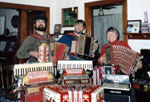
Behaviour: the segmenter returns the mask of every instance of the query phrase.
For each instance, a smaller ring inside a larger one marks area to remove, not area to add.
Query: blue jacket
[[[73,33],[69,34],[71,33],[67,34],[64,34],[57,42],[63,43],[67,45],[71,48],[72,43],[73,39],[74,41],[76,37]],[[80,59],[78,57],[74,56],[69,53],[70,60],[75,60]],[[70,49],[69,50],[70,52]]]

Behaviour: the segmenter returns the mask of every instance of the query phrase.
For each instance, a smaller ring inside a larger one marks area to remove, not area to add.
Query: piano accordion
[[[111,56],[112,64],[117,65],[121,67],[123,73],[124,72],[126,74],[131,74],[131,71],[134,71],[136,66],[137,66],[139,57],[139,53],[136,52],[130,49],[123,46],[117,45],[113,45],[115,46],[111,46]],[[107,60],[107,56],[106,55],[106,60]],[[108,62],[109,62],[109,61],[105,61]],[[109,57],[108,59],[110,59]],[[109,56],[110,58],[110,55]]]
[[[19,64],[15,64],[14,67],[14,75],[15,79],[17,77],[24,77],[24,76],[27,72],[38,71],[48,70],[48,72],[50,72],[55,75],[56,75],[56,69],[53,65],[53,63],[49,62],[47,63],[31,63]]]
[[[58,70],[62,70],[66,68],[84,68],[86,70],[93,70],[93,64],[92,60],[58,60],[57,69]]]
[[[91,57],[93,58],[95,55],[95,43],[98,41],[96,39],[92,37],[88,37],[84,35],[80,35],[80,36],[76,38],[76,39],[72,41],[71,50],[70,52],[75,55],[80,55],[84,56]]]
[[[21,90],[20,92],[20,96],[17,96],[24,102],[42,102],[43,100],[43,90],[45,87],[49,87],[50,86],[55,85],[55,81],[53,79],[53,75],[57,75],[55,74],[56,72],[56,68],[52,65],[54,64],[50,62],[48,63],[31,63],[19,64],[15,64],[14,69],[14,77],[17,79],[18,83],[17,82],[18,88],[19,86]]]

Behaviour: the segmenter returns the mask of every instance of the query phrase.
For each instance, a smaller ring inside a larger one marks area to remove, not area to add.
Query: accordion
[[[56,86],[45,88],[44,87],[43,96],[43,102],[102,102],[102,98],[101,94],[102,92],[102,88],[98,85],[89,85],[91,86],[87,85],[89,86],[83,85],[85,86],[75,85],[70,87],[68,86],[64,86],[60,85],[62,86]]]
[[[95,55],[95,45],[97,41],[96,39],[92,37],[88,37],[84,35],[79,35],[81,36],[77,37],[78,38],[72,41],[71,50],[70,52],[75,55],[81,55],[89,57],[92,57],[92,59]]]
[[[39,51],[40,55],[38,59],[39,62],[52,62],[54,65],[54,67],[57,63],[57,61],[65,58],[65,55],[66,57],[69,50],[69,47],[65,44],[57,42],[51,42],[50,44],[46,44],[46,43],[41,44],[40,48],[39,46]]]
[[[136,68],[139,63],[138,63],[140,58],[139,53],[136,52],[130,49],[123,46],[117,45],[113,45],[115,46],[110,46],[110,50],[107,49],[106,52],[106,63],[110,64],[114,64],[119,66],[120,68],[121,66],[122,72],[124,72],[126,74],[131,74],[131,71],[132,73],[135,69],[136,71]],[[110,51],[111,53],[109,54],[108,52]]]
[[[69,50],[69,46],[68,46],[65,44],[57,42],[52,42],[50,45],[50,52],[51,50],[50,57],[50,61],[53,62],[54,65],[56,65],[58,60],[61,60],[65,58],[66,57]]]

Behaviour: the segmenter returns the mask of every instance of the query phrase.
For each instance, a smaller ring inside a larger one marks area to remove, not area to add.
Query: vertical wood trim
[[[19,35],[20,39],[20,43],[24,42],[23,41],[27,36],[27,15],[26,11],[22,10],[19,15],[20,15],[20,21],[21,19],[20,24]]]
[[[86,30],[86,35],[90,37],[94,36],[93,35],[93,12],[91,7],[85,6],[85,16]]]
[[[22,9],[19,13],[20,20],[19,18],[20,22],[20,26],[18,30],[19,43],[19,47],[23,42],[24,40],[27,36],[27,12],[23,10]],[[26,62],[24,61],[26,60],[20,60],[17,62],[22,63]]]
[[[33,15],[29,13],[27,13],[27,20],[28,18],[27,23],[27,35],[34,33],[33,32]]]
[[[47,18],[47,22],[46,27],[47,28],[46,31],[48,33],[50,33],[50,9],[48,7],[45,12],[45,14]]]
[[[122,3],[123,8],[122,11],[123,16],[122,14],[123,18],[123,22],[122,20],[123,24],[122,22],[123,26],[123,40],[126,42],[128,42],[128,37],[126,33],[125,35],[127,24],[127,0],[123,0],[125,1]]]

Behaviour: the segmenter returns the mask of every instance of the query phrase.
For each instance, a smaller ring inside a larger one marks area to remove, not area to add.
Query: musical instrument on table
[[[95,49],[97,41],[96,39],[92,37],[88,37],[84,35],[81,35],[77,37],[78,38],[72,41],[71,50],[70,52],[75,55],[80,55],[84,56],[91,57],[93,58],[95,55]]]
[[[58,60],[57,67],[58,71],[59,70],[67,68],[84,68],[86,70],[93,70],[93,64],[92,60]]]
[[[22,98],[20,99],[24,102],[42,101],[41,102],[43,101],[43,92],[42,90],[46,87],[48,87],[55,84],[55,81],[53,80],[53,76],[52,74],[56,75],[56,67],[54,67],[52,62],[47,62],[49,63],[31,63],[19,64],[15,64],[14,67],[14,78],[15,76],[18,82],[17,84],[17,88],[11,92],[14,93],[19,92],[18,97],[18,98]],[[35,97],[37,98],[32,98]]]
[[[14,67],[14,77],[22,77],[28,72],[34,71],[38,71],[47,70],[55,75],[56,75],[56,68],[54,67],[52,62],[47,62],[49,63],[31,63],[19,64],[15,64]]]
[[[83,68],[68,68],[64,69],[64,71],[62,77],[63,81],[62,81],[64,85],[70,85],[77,84],[82,85],[87,84],[91,84],[91,79],[87,74]]]
[[[52,74],[55,75],[56,75],[56,67],[54,67],[52,62],[47,62],[49,63],[31,63],[19,64],[15,64],[14,67],[14,76],[17,81],[17,88],[14,90],[12,90],[12,93],[16,93],[17,91],[21,91],[24,87],[26,90],[24,95],[25,97],[26,93],[29,97],[31,95],[28,95],[30,93],[38,93],[40,92],[40,88],[42,88],[49,85],[53,84]],[[39,96],[42,97],[42,96],[43,95]],[[51,78],[50,80],[48,79]],[[42,94],[41,92],[40,94]],[[18,97],[20,97],[19,95]],[[41,83],[43,84],[40,84]]]

